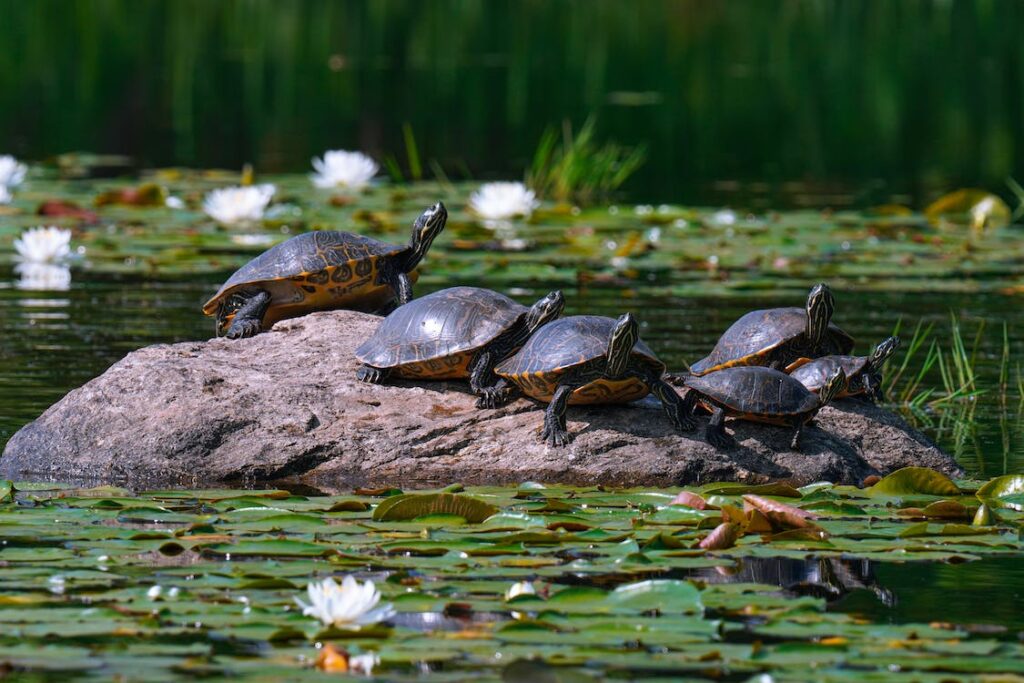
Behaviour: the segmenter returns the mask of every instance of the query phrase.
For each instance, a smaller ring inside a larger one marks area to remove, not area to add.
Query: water
[[[0,43],[8,47],[0,57],[0,151],[37,159],[77,149],[130,154],[143,164],[238,167],[249,161],[262,170],[301,171],[326,147],[362,148],[381,158],[392,157],[408,173],[402,125],[409,123],[423,162],[434,159],[449,177],[522,177],[544,128],[597,114],[601,136],[649,148],[649,161],[627,189],[637,201],[692,201],[806,205],[825,195],[827,205],[866,205],[897,194],[920,206],[927,196],[955,185],[976,185],[1004,191],[1006,175],[1024,176],[1021,82],[1023,5],[1013,0],[971,2],[799,0],[782,6],[750,0],[717,3],[659,0],[640,3],[582,0],[545,3],[467,0],[298,1],[279,3],[238,0],[194,3],[98,0],[67,5],[66,0],[0,1]]]
[[[201,305],[230,273],[174,279],[98,276],[87,271],[77,271],[68,292],[29,292],[14,288],[15,275],[9,267],[0,270],[0,399],[0,447],[18,429],[68,392],[97,375],[132,350],[143,345],[209,338],[212,334],[212,321],[200,313]],[[959,410],[909,416],[956,457],[971,474],[983,478],[1024,469],[1024,431],[1015,397],[1006,408],[997,401],[1001,324],[1006,320],[1011,330],[1024,330],[1024,316],[1011,298],[999,295],[971,295],[838,292],[837,321],[859,340],[859,350],[890,334],[900,320],[934,322],[939,329],[948,324],[950,312],[958,314],[969,338],[978,324],[985,323],[987,331],[976,367],[989,394],[976,401],[966,419],[957,419]],[[637,288],[625,292],[621,287],[599,286],[564,288],[568,300],[567,314],[590,313],[615,316],[633,309],[644,323],[643,337],[673,369],[703,356],[733,320],[752,308],[795,304],[788,293],[753,297],[705,298],[666,297]],[[559,284],[530,281],[500,283],[500,287],[527,304]],[[439,277],[428,273],[418,290],[421,294],[445,286]],[[1015,335],[1009,340],[1015,356],[1023,350],[1024,340]]]

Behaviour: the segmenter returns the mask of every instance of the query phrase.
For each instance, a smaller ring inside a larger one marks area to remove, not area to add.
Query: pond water
[[[872,674],[927,681],[966,671],[1024,672],[1024,646],[1020,645],[1022,482],[1005,484],[995,521],[973,527],[978,483],[941,481],[886,492],[840,488],[761,492],[816,511],[825,536],[792,529],[745,535],[736,548],[708,553],[692,547],[727,513],[686,511],[668,504],[673,493],[503,487],[468,492],[502,511],[492,522],[468,522],[447,514],[396,520],[375,519],[389,491],[327,497],[314,491],[131,492],[108,488],[84,491],[0,486],[0,662],[28,671],[106,679],[145,664],[155,679],[192,675],[310,676],[318,640],[379,653],[388,678],[536,680],[551,664],[598,676],[677,680],[682,676],[744,680],[761,671],[801,681],[813,672],[844,680],[870,660]],[[67,180],[44,168],[0,215],[0,443],[55,401],[142,345],[209,338],[213,327],[199,308],[234,269],[276,241],[316,227],[349,229],[404,243],[410,222],[424,206],[442,197],[451,211],[449,226],[427,256],[418,293],[456,284],[490,285],[527,303],[558,287],[566,293],[569,313],[638,314],[646,341],[675,369],[701,357],[734,319],[751,308],[801,304],[811,283],[826,279],[837,293],[836,321],[856,337],[862,352],[900,327],[906,341],[917,324],[933,325],[931,336],[950,368],[954,318],[962,333],[977,396],[948,400],[938,368],[925,373],[921,388],[937,392],[921,404],[902,391],[924,359],[920,350],[890,393],[891,403],[955,455],[973,480],[1024,470],[1019,358],[1024,348],[1024,320],[1018,304],[1024,257],[1018,226],[999,224],[979,233],[954,222],[936,224],[911,211],[738,213],[673,205],[577,207],[547,203],[529,220],[488,230],[464,211],[470,185],[381,186],[356,198],[314,192],[305,177],[279,176],[277,200],[265,222],[244,228],[220,229],[198,210],[204,190],[238,180],[229,174],[161,170],[145,177],[184,201],[184,208],[103,205],[96,222],[47,218],[72,229],[77,257],[44,288],[35,288],[11,255],[13,238],[36,223],[39,203],[56,198],[89,207],[100,192],[130,186],[129,181]],[[292,607],[311,577],[349,571],[377,580],[399,611],[392,628],[349,634],[324,631]],[[544,602],[505,604],[502,594],[517,580],[535,580]],[[742,506],[738,491],[703,490],[716,504]],[[521,672],[507,663],[532,656],[549,662]],[[897,369],[908,351],[906,343],[888,369]],[[619,591],[641,595],[622,604]]]

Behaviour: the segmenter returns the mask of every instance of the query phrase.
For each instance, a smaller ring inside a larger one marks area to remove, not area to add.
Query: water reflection
[[[32,291],[65,291],[71,288],[71,271],[66,265],[51,263],[44,263],[25,261],[16,264],[14,270],[18,278],[14,284],[18,289]]]
[[[837,558],[812,558],[802,559],[774,558],[738,558],[735,566],[710,568],[699,570],[690,576],[708,583],[716,584],[731,583],[754,583],[774,585],[790,593],[820,597],[830,601],[838,600],[855,590],[864,590],[874,594],[880,603],[888,607],[894,606],[897,601],[896,593],[880,585],[875,576],[874,563],[866,560],[849,560]]]

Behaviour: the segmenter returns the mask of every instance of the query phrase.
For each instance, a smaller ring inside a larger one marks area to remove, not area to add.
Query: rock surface
[[[535,403],[522,399],[498,411],[477,410],[465,384],[397,382],[387,387],[356,382],[353,349],[372,332],[379,319],[371,315],[340,311],[320,313],[278,323],[270,332],[237,342],[224,339],[147,347],[131,353],[99,377],[72,392],[11,438],[0,461],[0,478],[120,483],[132,487],[242,485],[278,480],[298,481],[326,488],[381,485],[422,486],[453,483],[509,483],[533,481],[624,486],[667,486],[723,480],[758,482],[781,480],[800,484],[821,480],[856,484],[869,475],[912,465],[932,467],[953,475],[959,472],[954,460],[890,412],[849,399],[824,410],[805,434],[803,454],[789,451],[787,429],[730,421],[740,446],[730,451],[717,451],[702,439],[702,428],[686,435],[674,432],[652,398],[627,406],[570,407],[569,428],[576,438],[566,449],[549,448],[537,440],[542,414]]]

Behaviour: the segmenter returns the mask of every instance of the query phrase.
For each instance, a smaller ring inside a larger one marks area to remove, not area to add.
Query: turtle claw
[[[480,409],[495,409],[507,404],[511,398],[511,393],[506,389],[501,389],[487,388],[481,390],[476,403],[476,407]]]
[[[366,365],[362,365],[357,371],[357,379],[360,381],[373,384],[382,384],[387,374],[381,369]]]
[[[547,442],[548,445],[554,447],[562,447],[567,445],[572,441],[572,437],[567,429],[558,425],[553,425],[546,422],[541,433],[541,439]]]
[[[249,319],[244,320],[236,320],[229,328],[225,336],[230,339],[237,339],[251,337],[257,335],[261,330],[261,324],[259,320]]]
[[[673,421],[675,426],[679,431],[688,432],[693,431],[697,425],[696,420],[688,416],[683,416]]]
[[[706,431],[706,440],[713,446],[718,449],[729,449],[738,445],[733,437],[722,430],[715,429],[709,427]]]

